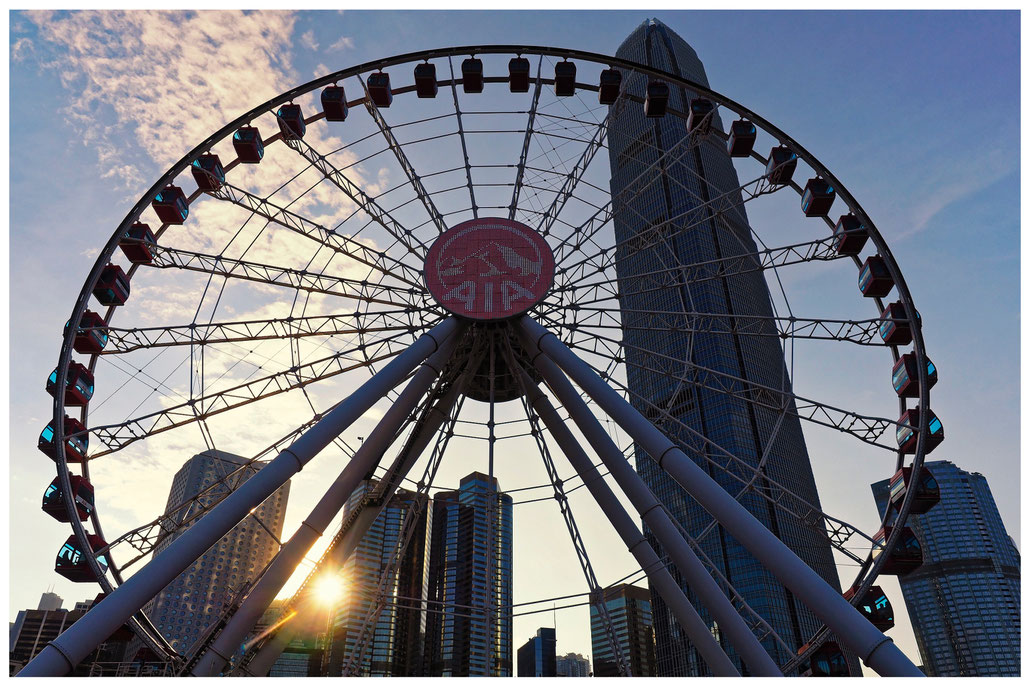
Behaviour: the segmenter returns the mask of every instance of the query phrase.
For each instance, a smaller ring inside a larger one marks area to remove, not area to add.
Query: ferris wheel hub
[[[458,316],[479,321],[493,321],[511,318],[524,313],[544,299],[553,284],[555,265],[554,256],[543,237],[532,228],[513,220],[491,217],[469,220],[447,230],[432,245],[427,256],[424,273],[428,289],[438,304]]]

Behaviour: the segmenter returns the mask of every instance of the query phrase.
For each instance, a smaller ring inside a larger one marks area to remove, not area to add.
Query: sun
[[[322,604],[328,606],[333,605],[342,598],[343,592],[343,579],[337,574],[328,573],[320,576],[314,583],[313,589],[315,598]]]

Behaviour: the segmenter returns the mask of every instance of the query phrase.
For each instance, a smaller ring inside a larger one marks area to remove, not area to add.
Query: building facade
[[[773,315],[768,287],[761,271],[689,281],[668,268],[709,262],[758,252],[740,196],[738,178],[724,141],[716,136],[693,140],[680,117],[646,118],[640,106],[612,107],[608,132],[618,281],[628,384],[633,405],[679,445],[724,488],[735,495],[754,472],[731,463],[732,475],[710,466],[705,458],[720,456],[705,439],[754,467],[768,453],[763,473],[819,508],[819,499],[799,419],[788,413],[776,429],[779,412],[765,408],[785,402],[779,392],[769,392],[765,405],[754,404],[720,390],[689,381],[693,365],[788,393],[791,389],[783,354],[770,320],[766,337],[735,334],[735,317]],[[762,616],[786,643],[799,648],[822,624],[726,530],[716,526],[701,541],[705,552],[752,608]],[[708,85],[703,65],[690,45],[659,21],[649,19],[632,32],[615,55]],[[828,539],[751,491],[738,498],[744,506],[838,591],[839,582]],[[711,674],[657,594],[653,600],[658,676]],[[636,466],[643,479],[689,534],[697,537],[712,518],[637,445]],[[683,331],[656,330],[649,325],[649,312],[683,313]],[[690,332],[690,312],[725,316],[712,331]],[[686,113],[693,92],[671,86],[668,107]],[[674,570],[675,576],[710,627],[718,633],[710,615]],[[771,639],[762,643],[779,664],[792,657]],[[629,92],[643,98],[645,80],[637,75],[626,85]],[[721,644],[745,675],[747,670],[725,640]],[[645,527],[652,545],[662,556],[662,549]],[[656,288],[650,275],[666,275]],[[716,112],[712,125],[725,130]]]
[[[587,677],[591,676],[589,659],[578,653],[568,653],[564,655],[556,657],[556,669],[557,677]]]
[[[399,489],[388,506],[381,512],[339,572],[344,581],[342,597],[331,612],[330,633],[326,672],[330,676],[338,676],[350,665],[349,674],[367,676],[418,676],[424,674],[423,662],[427,614],[425,602],[428,580],[428,557],[431,528],[428,497]],[[356,489],[345,506],[345,518],[376,485],[376,481],[368,480]],[[374,623],[365,620],[377,609],[381,578],[383,582],[382,593],[391,601],[383,607]],[[411,533],[405,537],[409,513],[417,513],[408,524]]]
[[[1018,676],[1020,672],[1020,556],[1002,521],[989,486],[983,475],[965,471],[948,461],[924,462],[940,487],[940,501],[924,514],[910,516],[906,522],[921,543],[924,564],[912,572],[899,578],[925,672],[929,676]],[[882,518],[889,504],[889,479],[871,485]]]
[[[612,625],[619,650],[633,677],[649,677],[656,676],[655,644],[651,595],[647,589],[624,584],[619,584],[605,590],[604,600]],[[595,606],[591,606],[591,631],[594,677],[611,677],[620,675],[616,653],[610,642],[602,617]]]
[[[157,595],[146,607],[147,614],[175,650],[185,655],[251,582],[256,580],[277,552],[281,537],[290,486],[288,481]],[[222,451],[210,450],[190,458],[174,476],[166,507],[167,512],[214,484],[246,463],[246,459]],[[223,497],[231,488],[221,483],[200,499],[198,505],[208,506]],[[155,546],[155,555],[161,552],[190,527],[191,523],[167,536]],[[237,476],[242,482],[254,475],[264,463],[256,463]],[[192,508],[175,514],[176,521],[182,524],[192,513]],[[139,644],[137,639],[130,647],[130,655]]]
[[[476,472],[462,478],[458,490],[436,493],[433,503],[429,582],[427,599],[429,613],[426,636],[426,674],[436,676],[513,676],[512,607],[512,498],[501,492],[495,478]]]
[[[517,677],[557,677],[555,628],[539,628],[535,636],[529,639],[517,652]]]

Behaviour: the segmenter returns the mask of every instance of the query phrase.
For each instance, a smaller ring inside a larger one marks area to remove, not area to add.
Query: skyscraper
[[[330,641],[327,669],[328,676],[338,676],[349,663],[354,663],[349,674],[367,676],[418,676],[423,674],[423,657],[427,615],[424,601],[428,579],[428,546],[431,529],[428,514],[428,497],[399,489],[388,506],[380,513],[340,571],[343,582],[343,595],[331,612]],[[377,484],[373,479],[363,482],[351,496],[344,508],[344,519]],[[377,608],[381,578],[385,582],[382,591],[388,601],[373,624],[365,619]],[[403,549],[407,518],[417,500],[419,507],[409,525],[411,532]]]
[[[517,650],[517,677],[557,677],[555,628],[539,628],[535,636],[531,638]]]
[[[288,481],[159,593],[146,607],[146,612],[174,649],[184,654],[220,616],[240,591],[255,580],[278,551],[278,541],[281,537],[290,484]],[[210,450],[190,458],[174,476],[166,507],[166,513],[245,464],[246,459],[222,451]],[[192,507],[180,510],[173,517],[180,524],[198,508],[208,507],[231,489],[224,483],[214,487]],[[159,553],[190,527],[191,523],[167,536],[156,545],[155,554]],[[240,483],[254,476],[263,464],[256,464],[245,469],[239,476]],[[138,646],[138,640],[130,645],[129,654]]]
[[[1006,531],[986,479],[980,473],[970,473],[947,461],[924,462],[940,487],[940,501],[924,514],[910,516],[906,522],[918,539],[922,548],[923,565],[899,579],[925,672],[929,676],[1018,676],[1020,672],[1020,554]],[[889,504],[889,479],[871,485],[882,518]]]
[[[556,657],[556,671],[558,677],[588,677],[591,675],[590,670],[590,664],[587,658],[578,653],[568,653],[564,655]]]
[[[619,584],[605,590],[605,602],[619,649],[633,677],[651,677],[656,675],[655,650],[651,595],[647,589],[625,584]],[[591,630],[594,676],[601,677],[619,676],[618,662],[606,632],[602,618],[595,607],[591,606]]]
[[[688,379],[692,364],[769,388],[791,390],[788,374],[771,319],[766,321],[768,336],[742,336],[736,333],[735,318],[743,316],[772,317],[769,289],[760,271],[689,282],[669,268],[757,253],[740,195],[737,173],[721,139],[710,135],[694,146],[680,117],[646,118],[640,106],[612,107],[608,133],[618,281],[628,384],[634,406],[675,441],[724,488],[735,495],[754,472],[732,464],[740,480],[710,466],[705,456],[721,457],[699,437],[704,437],[756,469],[763,454],[769,454],[762,472],[818,508],[819,500],[799,420],[788,413],[775,431],[778,412],[766,408],[784,402],[779,394],[770,392],[763,406],[706,386],[681,382],[677,377]],[[720,526],[701,540],[704,550],[746,601],[788,645],[798,648],[820,627],[820,621]],[[703,65],[690,45],[659,21],[650,19],[634,30],[617,51],[616,55],[708,85]],[[738,499],[747,509],[835,588],[840,585],[827,539],[752,491]],[[657,594],[653,599],[658,676],[710,674]],[[695,536],[712,520],[638,445],[635,450],[638,473],[691,536]],[[722,320],[719,332],[657,331],[648,327],[649,312],[683,313],[683,324],[689,325],[687,313],[708,313]],[[678,86],[670,88],[668,106],[684,113],[695,94]],[[638,286],[646,274],[667,274],[666,286],[652,289]],[[779,664],[792,657],[769,638],[763,644]],[[646,80],[637,77],[628,84],[629,92],[642,98]],[[711,617],[689,589],[685,592],[716,633]],[[642,233],[660,230],[663,241],[636,241]],[[642,192],[635,180],[641,175],[647,186]],[[741,663],[727,643],[722,642],[734,660]],[[681,428],[680,422],[696,431],[697,436]],[[723,127],[716,112],[712,125]],[[662,553],[648,529],[652,545]]]
[[[426,637],[426,669],[429,676],[512,676],[512,498],[500,491],[497,480],[476,471],[461,479],[458,491],[439,492],[434,496],[428,598],[429,616]]]

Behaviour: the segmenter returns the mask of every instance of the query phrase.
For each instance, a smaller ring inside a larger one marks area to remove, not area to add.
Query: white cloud
[[[319,44],[315,38],[313,30],[309,30],[300,36],[300,43],[306,48],[312,51],[317,51],[319,48]]]
[[[11,59],[16,62],[22,62],[34,49],[34,43],[28,38],[20,38],[14,42],[11,48]]]
[[[354,49],[354,42],[352,38],[347,36],[342,36],[330,45],[328,49],[330,51],[338,51],[346,49]]]

